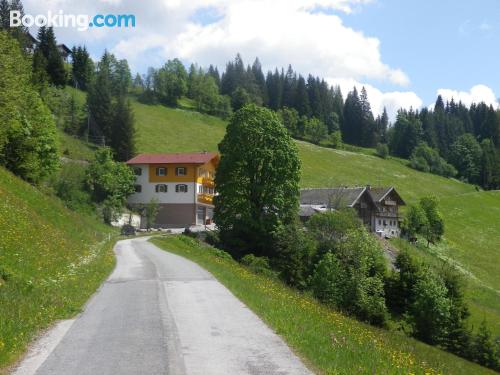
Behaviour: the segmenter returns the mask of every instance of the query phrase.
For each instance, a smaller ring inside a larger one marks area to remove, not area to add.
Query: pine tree
[[[110,142],[115,154],[115,159],[118,161],[126,161],[132,158],[135,154],[135,135],[134,118],[131,106],[130,101],[126,99],[125,95],[120,95],[114,107],[114,114],[113,118],[111,139]]]
[[[0,3],[0,29],[5,30],[10,30],[10,12],[11,8],[10,4],[8,0],[1,0]]]
[[[344,109],[344,120],[341,127],[342,132],[343,142],[351,144],[359,144],[359,139],[360,141],[362,135],[361,130],[361,126],[363,119],[363,111],[356,87],[355,86],[351,92],[348,95],[345,102]]]
[[[111,58],[109,53],[105,51],[98,65],[96,76],[89,88],[87,98],[87,105],[91,122],[98,131],[98,132],[103,134],[107,140],[111,139],[112,135],[113,110],[112,105],[112,85],[110,73],[111,67]]]
[[[47,28],[43,26],[39,28],[38,36],[39,44],[37,49],[41,51],[47,62],[46,69],[50,83],[57,86],[64,86],[66,83],[66,73],[63,60],[57,46],[53,28],[51,27]]]
[[[289,65],[286,73],[283,85],[283,94],[282,105],[285,107],[294,108],[295,106],[296,95],[297,85],[297,79],[296,74],[292,69],[291,65]]]
[[[367,147],[373,147],[377,144],[378,140],[377,135],[377,130],[375,126],[373,116],[365,87],[363,87],[361,91],[360,100],[361,111],[362,115],[361,116],[362,120],[360,125],[361,139],[357,140],[356,144],[361,145]]]
[[[208,74],[213,77],[219,89],[220,89],[220,85],[221,81],[220,75],[217,67],[215,67],[212,65],[210,65],[208,70]]]
[[[74,86],[82,90],[87,91],[89,85],[92,79],[94,71],[94,64],[91,59],[89,54],[85,46],[80,46],[72,48],[72,79]]]
[[[307,91],[306,83],[304,78],[300,74],[297,83],[296,95],[295,102],[295,108],[301,116],[303,115],[308,116],[310,112],[309,103],[309,97]]]
[[[259,95],[263,104],[266,104],[268,101],[265,78],[263,73],[261,64],[258,58],[256,58],[253,63],[251,69],[254,81],[258,89]]]

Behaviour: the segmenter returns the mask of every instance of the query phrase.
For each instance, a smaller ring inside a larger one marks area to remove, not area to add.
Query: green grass
[[[182,109],[169,108],[162,105],[146,105],[133,100],[133,107],[136,120],[137,140],[138,152],[183,152],[200,151],[204,150],[209,151],[216,151],[218,143],[224,135],[225,131],[225,122],[216,117],[205,115],[190,110]]]
[[[80,160],[91,161],[93,158],[95,150],[99,147],[90,143],[87,143],[70,135],[59,129],[58,130],[60,149],[61,155],[66,158],[76,160]]]
[[[374,155],[374,150],[348,147],[356,152],[330,149],[313,145],[309,143],[297,141],[302,165],[301,187],[330,187],[344,185],[395,186],[405,200],[410,204],[425,195],[437,195],[441,200],[441,209],[445,218],[446,230],[446,246],[441,246],[442,253],[451,260],[460,264],[469,281],[468,292],[468,299],[471,305],[472,321],[475,325],[485,317],[496,333],[500,335],[500,297],[492,290],[500,290],[500,273],[494,268],[500,257],[500,202],[499,193],[477,192],[474,186],[455,180],[417,171],[406,166],[407,161],[396,158],[382,159]],[[225,134],[226,123],[218,118],[183,109],[174,109],[159,105],[145,105],[133,100],[137,127],[139,152],[180,152],[206,150],[217,151],[217,145]],[[182,104],[188,108],[189,100]],[[438,252],[431,255],[438,258]]]
[[[234,261],[221,257],[219,251],[185,236],[169,236],[150,240],[155,244],[166,250],[190,259],[209,271],[235,295],[276,331],[305,362],[310,368],[324,374],[492,374],[493,372],[457,357],[399,334],[371,327],[327,308],[310,297],[288,288],[278,281],[252,273]]]
[[[42,330],[50,326],[55,320],[68,318],[76,314],[112,269],[114,265],[114,257],[111,250],[113,241],[107,241],[108,236],[114,233],[107,227],[98,223],[96,219],[78,214],[68,210],[58,199],[45,195],[35,188],[19,179],[0,167],[0,373],[24,352],[29,342]]]

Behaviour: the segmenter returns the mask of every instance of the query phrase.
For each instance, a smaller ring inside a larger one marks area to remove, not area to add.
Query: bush
[[[247,254],[241,259],[241,263],[251,270],[253,273],[260,274],[267,276],[274,277],[277,275],[272,271],[269,263],[269,259],[266,257],[257,257],[252,254]]]
[[[425,143],[421,143],[414,149],[411,155],[410,160],[410,167],[424,172],[428,172],[446,177],[453,177],[457,174],[457,170],[450,164],[449,164],[440,156],[438,151],[430,147]]]
[[[207,230],[205,233],[205,242],[206,242],[211,245],[216,247],[219,246],[220,242],[219,236],[219,232],[215,230]]]
[[[70,209],[89,214],[95,212],[95,208],[92,202],[91,195],[86,186],[86,167],[83,165],[71,162],[63,164],[58,172],[53,174],[48,181],[48,185],[53,191],[65,204]]]
[[[386,159],[389,155],[389,150],[388,145],[383,143],[379,143],[376,147],[376,152],[377,156],[382,157],[380,158]]]
[[[385,261],[382,254],[382,250],[376,240],[363,228],[349,231],[336,250],[326,252],[318,263],[311,278],[310,286],[314,296],[321,301],[353,315],[369,323],[381,326],[385,324],[387,316],[387,312],[384,295],[383,280],[385,273]]]
[[[297,288],[302,289],[306,287],[307,281],[311,271],[313,256],[315,252],[314,242],[305,235],[303,230],[298,223],[293,223],[289,225],[280,227],[276,232],[274,236],[272,257],[271,260],[272,267],[279,272],[280,278],[286,283]]]
[[[444,342],[448,332],[448,322],[451,316],[451,302],[447,295],[447,289],[442,279],[436,275],[431,273],[427,273],[426,277],[418,280],[414,287],[414,301],[410,308],[410,322],[413,328],[413,335],[420,340],[432,345],[440,344]]]

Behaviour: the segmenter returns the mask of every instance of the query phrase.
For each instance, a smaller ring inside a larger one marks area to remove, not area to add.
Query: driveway
[[[73,321],[63,322],[33,347],[32,351],[18,369],[17,374],[59,375],[78,374],[173,374],[177,375],[292,374],[311,374],[278,336],[209,273],[191,261],[159,249],[144,238],[119,241],[116,246],[117,268],[90,301],[83,312]]]

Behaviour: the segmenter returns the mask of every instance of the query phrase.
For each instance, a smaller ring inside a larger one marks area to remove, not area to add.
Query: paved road
[[[183,258],[163,251],[142,238],[122,241],[116,245],[117,266],[114,272],[88,304],[85,310],[74,322],[58,344],[36,371],[36,375],[121,374],[223,375],[248,374],[311,374],[278,336],[274,333],[254,314],[206,271],[194,263]]]

